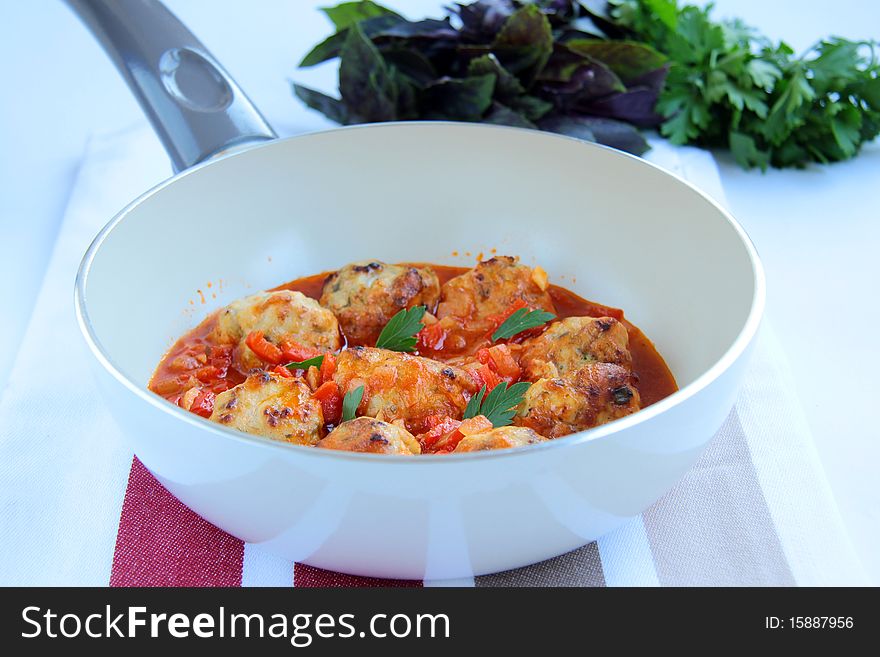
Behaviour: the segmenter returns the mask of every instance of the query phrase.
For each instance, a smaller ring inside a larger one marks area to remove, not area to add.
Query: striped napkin
[[[597,541],[565,555],[513,571],[455,581],[390,581],[344,575],[290,562],[230,536],[195,514],[165,490],[133,455],[105,407],[89,374],[89,357],[76,326],[72,302],[73,281],[80,257],[97,231],[121,206],[170,174],[166,159],[148,128],[139,125],[119,133],[96,135],[89,143],[26,334],[0,401],[0,585],[338,586],[596,586],[763,585],[848,585],[868,582],[838,514],[792,384],[786,362],[771,327],[765,324],[738,404],[696,465],[673,490],[638,518]],[[659,140],[648,158],[686,178],[723,203],[717,168],[710,154],[691,148],[673,148]]]

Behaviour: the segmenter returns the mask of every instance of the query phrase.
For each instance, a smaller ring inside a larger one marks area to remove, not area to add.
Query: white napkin
[[[74,277],[82,254],[101,226],[129,201],[170,174],[167,159],[147,126],[139,125],[119,133],[98,135],[90,141],[27,331],[0,402],[0,585],[106,585],[109,579],[118,522],[132,456],[103,403],[89,373],[88,355],[76,325],[72,302]],[[767,584],[864,584],[867,580],[840,519],[791,382],[787,364],[770,327],[765,325],[745,384],[733,414],[697,465],[674,490],[637,520],[583,549],[528,568],[455,583],[483,585],[599,584],[614,585]],[[656,141],[648,158],[689,180],[723,203],[724,199],[717,169],[709,153]],[[292,584],[292,565],[246,544],[242,572],[243,584]]]

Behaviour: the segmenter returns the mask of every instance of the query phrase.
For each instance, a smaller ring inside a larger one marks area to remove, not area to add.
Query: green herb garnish
[[[467,419],[475,417],[480,414],[480,408],[486,392],[486,385],[484,384],[479,391],[479,392],[472,396],[467,405],[462,419]]]
[[[408,310],[404,309],[395,314],[382,330],[376,343],[376,347],[401,352],[412,352],[417,344],[416,334],[423,328],[422,319],[426,311],[426,306],[417,306]]]
[[[510,338],[526,330],[540,326],[556,318],[554,314],[541,310],[533,310],[531,311],[527,308],[520,308],[508,317],[493,333],[491,337],[493,342],[503,339]]]
[[[343,399],[342,410],[342,416],[341,421],[344,422],[354,419],[356,414],[357,409],[362,400],[364,393],[364,386],[362,385],[357,387],[357,388],[346,393]]]
[[[516,408],[520,403],[531,384],[527,382],[520,382],[509,386],[505,381],[494,387],[484,399],[486,388],[485,384],[478,393],[472,397],[465,410],[464,420],[481,414],[486,417],[494,427],[500,427],[510,425],[516,412]]]
[[[324,355],[320,355],[300,362],[291,362],[284,365],[284,367],[293,370],[307,370],[312,366],[320,368],[324,359]]]

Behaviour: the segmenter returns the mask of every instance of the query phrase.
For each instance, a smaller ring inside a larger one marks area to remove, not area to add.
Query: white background
[[[874,143],[855,161],[802,171],[742,172],[723,154],[717,154],[730,207],[749,232],[765,261],[769,284],[768,317],[784,344],[818,449],[851,537],[874,582],[880,582],[880,432],[877,425],[876,375],[880,370],[880,350],[875,332],[880,324],[880,202],[880,144]],[[0,390],[5,384],[44,271],[86,141],[92,132],[122,129],[142,120],[140,111],[102,51],[59,0],[0,1],[0,62],[4,92],[0,110],[0,243],[2,320],[0,324]],[[191,28],[229,70],[281,134],[331,126],[324,118],[306,110],[289,94],[290,78],[333,91],[335,72],[332,65],[299,72],[295,66],[309,46],[329,33],[329,25],[314,7],[335,2],[308,0],[168,0],[167,4]],[[739,16],[774,38],[783,38],[799,51],[825,35],[836,34],[852,38],[880,38],[880,3],[870,0],[805,1],[789,0],[716,0],[717,16]],[[414,18],[439,14],[440,2],[429,0],[389,0],[387,4]]]

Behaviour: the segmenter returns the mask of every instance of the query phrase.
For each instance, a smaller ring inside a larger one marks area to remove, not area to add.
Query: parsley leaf
[[[522,400],[526,391],[530,386],[530,382],[520,382],[509,386],[505,381],[497,385],[483,398],[486,388],[485,384],[481,389],[470,401],[466,410],[464,419],[478,415],[484,415],[492,424],[495,428],[510,425],[516,412],[516,408]],[[472,407],[472,401],[477,400]]]
[[[462,419],[467,419],[475,417],[480,414],[480,408],[486,392],[486,385],[484,384],[479,391],[479,392],[472,396],[467,405]]]
[[[417,306],[408,310],[404,309],[395,314],[382,330],[376,343],[376,347],[401,352],[409,352],[413,351],[417,342],[416,334],[423,328],[422,319],[426,311],[426,306]]]
[[[691,143],[714,148],[728,148],[742,167],[801,167],[811,162],[830,162],[854,157],[863,145],[880,133],[880,108],[872,99],[880,77],[880,58],[876,41],[857,42],[836,37],[826,38],[798,57],[785,42],[775,44],[740,21],[715,21],[711,15],[711,5],[705,8],[680,4],[674,0],[610,0],[611,18],[624,32],[624,38],[639,39],[671,59],[670,69],[655,109],[665,118],[659,130],[675,144]],[[665,12],[666,20],[658,20],[659,11]]]
[[[772,90],[777,80],[782,77],[782,72],[773,62],[760,59],[753,59],[745,65],[745,69],[754,84],[768,92]]]
[[[556,318],[554,314],[541,310],[530,310],[527,308],[520,308],[508,317],[495,331],[491,337],[493,342],[503,339],[510,338],[528,329],[540,326]]]
[[[342,416],[341,421],[344,422],[354,419],[356,414],[357,409],[362,400],[364,393],[364,386],[361,385],[345,394],[342,406]]]
[[[312,366],[320,368],[324,359],[324,355],[320,355],[297,363],[296,361],[285,364],[284,367],[293,370],[307,370]]]
[[[753,138],[749,136],[736,132],[731,132],[730,137],[730,146],[731,152],[738,164],[744,168],[749,168],[756,166],[765,169],[769,161],[769,154],[765,151],[760,151],[757,147]]]

